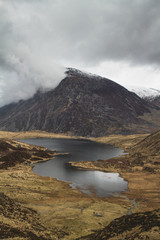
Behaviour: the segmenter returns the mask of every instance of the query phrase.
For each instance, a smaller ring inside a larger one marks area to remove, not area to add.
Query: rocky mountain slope
[[[125,134],[137,132],[136,125],[139,124],[145,126],[142,132],[146,132],[157,127],[138,117],[141,116],[145,113],[149,113],[151,108],[157,108],[139,97],[134,93],[129,91],[120,85],[108,79],[103,78],[99,76],[84,73],[75,69],[67,69],[66,76],[55,89],[50,90],[47,92],[39,91],[31,98],[24,101],[23,100],[0,108],[0,130],[15,131],[42,130],[58,133],[66,133],[71,135],[92,136],[103,136],[108,134],[117,133]],[[134,128],[130,127],[132,123],[135,127]]]

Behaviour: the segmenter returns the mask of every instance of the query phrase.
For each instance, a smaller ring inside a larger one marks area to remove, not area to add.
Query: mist
[[[0,0],[0,101],[0,106],[4,105],[11,102],[29,98],[40,88],[46,89],[51,88],[55,88],[64,77],[65,67],[75,67],[109,77],[113,80],[116,72],[116,81],[133,85],[142,84],[146,84],[147,74],[147,69],[149,69],[152,80],[152,85],[160,87],[159,79],[160,75],[159,60],[160,62],[160,23],[159,19],[160,1],[154,0],[120,0],[122,1],[114,0],[42,0]],[[130,77],[136,75],[136,72],[141,67],[142,76]],[[121,70],[123,65],[123,73]],[[124,73],[132,73],[128,75]]]
[[[1,1],[0,10],[0,34],[2,37],[0,43],[0,107],[11,102],[15,102],[21,99],[26,99],[31,97],[39,88],[44,89],[54,89],[65,76],[65,69],[57,60],[55,51],[52,51],[51,45],[54,44],[47,33],[45,35],[45,25],[41,27],[41,21],[38,21],[36,14],[37,1],[33,4],[22,1],[15,1],[13,4],[13,1]],[[30,9],[32,5],[33,9]]]

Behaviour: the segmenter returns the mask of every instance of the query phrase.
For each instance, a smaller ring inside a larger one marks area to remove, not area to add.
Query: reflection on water
[[[120,177],[118,173],[106,173],[99,171],[93,171],[79,170],[71,167],[67,163],[71,161],[95,161],[99,159],[103,160],[111,158],[119,155],[123,153],[123,151],[110,145],[102,144],[90,141],[85,140],[63,139],[26,139],[22,141],[32,144],[44,146],[50,149],[55,149],[60,152],[64,153],[66,152],[70,154],[66,155],[60,155],[53,159],[45,162],[37,163],[33,169],[34,172],[42,176],[48,176],[56,178],[60,180],[70,182],[70,186],[73,188],[77,188],[81,191],[89,194],[94,193],[102,197],[109,196],[116,192],[126,191],[127,187],[127,182]]]

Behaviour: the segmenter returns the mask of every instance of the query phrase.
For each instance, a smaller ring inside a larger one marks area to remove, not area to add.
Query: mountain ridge
[[[15,131],[42,130],[58,133],[66,133],[70,135],[89,136],[102,136],[113,133],[118,134],[118,133],[125,134],[136,132],[134,130],[130,129],[129,124],[146,124],[147,127],[151,125],[145,121],[137,118],[145,113],[149,113],[151,108],[155,108],[155,106],[138,97],[135,93],[129,91],[125,88],[113,81],[96,75],[85,73],[75,69],[68,68],[66,72],[66,76],[59,84],[56,88],[45,92],[39,90],[33,97],[27,100],[22,100],[17,103],[13,103],[0,108],[0,130]]]
[[[147,89],[147,87],[139,86],[140,87],[136,86],[128,86],[130,85],[126,86],[126,88],[130,91],[134,92],[135,93],[140,97],[145,99],[146,98],[154,99],[155,98],[159,96],[160,96],[160,90],[155,88],[148,87]]]

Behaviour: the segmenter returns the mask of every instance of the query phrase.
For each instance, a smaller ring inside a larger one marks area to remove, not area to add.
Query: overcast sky
[[[160,0],[0,0],[0,106],[5,104],[22,98],[25,99],[33,95],[36,90],[40,87],[47,88],[54,88],[64,76],[65,67],[73,67],[107,77],[125,86],[130,85],[160,88]]]

